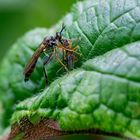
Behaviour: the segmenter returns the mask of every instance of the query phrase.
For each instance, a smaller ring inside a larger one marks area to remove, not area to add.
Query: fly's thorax
[[[55,48],[57,44],[56,45],[56,41],[55,37],[51,36],[49,40],[48,46],[53,49],[54,48]]]
[[[45,48],[49,49],[50,48],[54,49],[52,48],[56,47],[56,41],[55,37],[51,36],[49,37],[45,37],[42,43],[45,47]]]

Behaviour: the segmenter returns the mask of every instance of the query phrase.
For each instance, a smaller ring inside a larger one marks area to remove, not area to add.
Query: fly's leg
[[[47,56],[49,55],[45,55],[45,59],[43,61],[43,70],[45,78],[46,83],[46,87],[49,83],[48,82],[48,77],[45,69],[45,65],[47,65],[50,61],[52,57],[52,53],[51,55]]]
[[[58,46],[61,48],[66,51],[75,53],[76,54],[80,56],[81,56],[81,53],[78,53],[77,50],[79,47],[80,46],[76,46],[75,48],[70,47],[72,46],[70,44],[68,48],[67,48],[63,46]]]
[[[69,72],[69,71],[65,64],[63,64],[63,63],[59,58],[57,54],[56,49],[54,49],[55,58],[57,59],[60,64],[64,67],[67,72]]]

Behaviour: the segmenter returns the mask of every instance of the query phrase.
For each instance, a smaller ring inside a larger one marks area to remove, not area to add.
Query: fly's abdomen
[[[24,70],[24,76],[25,76],[24,80],[25,82],[29,80],[29,78],[33,72],[37,62],[37,61],[37,60],[33,62],[35,63],[31,63],[29,67],[26,67],[28,68]]]

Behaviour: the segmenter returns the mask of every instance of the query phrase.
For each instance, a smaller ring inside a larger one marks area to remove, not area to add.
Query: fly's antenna
[[[66,27],[64,24],[64,22],[62,25],[62,28],[60,32],[60,34],[61,36],[63,31]]]
[[[62,27],[62,28],[60,32],[56,32],[55,40],[56,39],[57,39],[61,42],[62,37],[62,33],[66,26],[65,26],[63,22]]]

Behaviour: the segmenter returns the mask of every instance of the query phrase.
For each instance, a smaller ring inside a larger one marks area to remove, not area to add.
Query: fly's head
[[[59,32],[56,32],[56,34],[55,39],[59,41],[60,42],[61,42],[62,36],[63,35]]]
[[[63,23],[62,28],[60,32],[56,32],[55,39],[59,41],[60,43],[62,39],[62,32],[63,32],[65,28],[64,24]]]

